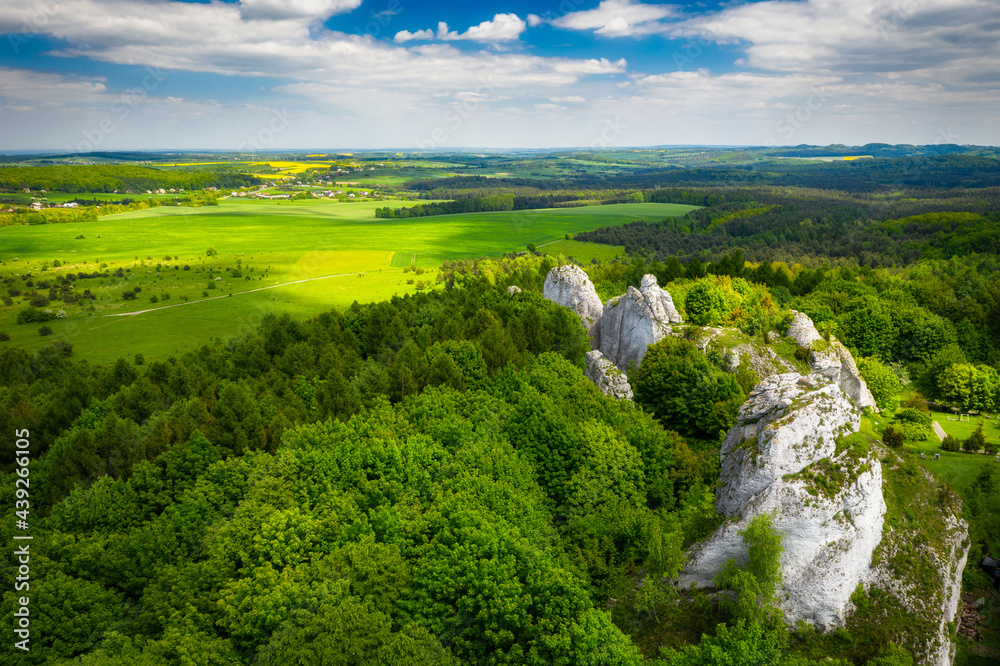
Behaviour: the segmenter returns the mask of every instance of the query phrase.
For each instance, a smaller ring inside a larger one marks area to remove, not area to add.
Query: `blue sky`
[[[754,2],[651,3],[632,0],[553,0],[441,4],[419,0],[256,0],[193,2],[174,0],[0,0],[0,150],[216,149],[221,150],[350,149],[444,149],[464,147],[620,147],[663,144],[788,145],[803,143],[1000,143],[1000,5],[993,0],[758,0]]]

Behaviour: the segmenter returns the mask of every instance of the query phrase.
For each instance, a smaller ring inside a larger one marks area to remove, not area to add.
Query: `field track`
[[[173,304],[157,308],[152,308],[145,310],[123,313],[117,313],[102,315],[98,315],[98,317],[129,317],[188,305],[192,305],[209,301],[241,295],[313,281],[339,277],[344,277],[358,275],[363,275],[365,271],[358,273],[348,273],[315,277],[272,285],[244,291],[223,295],[206,298],[199,300]]]

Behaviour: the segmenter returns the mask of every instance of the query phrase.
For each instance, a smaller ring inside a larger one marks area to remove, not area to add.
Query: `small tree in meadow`
[[[943,450],[951,452],[957,452],[960,448],[960,444],[959,440],[955,437],[951,435],[946,435],[941,444]]]
[[[904,439],[904,433],[891,426],[885,429],[882,436],[882,440],[885,445],[894,448],[898,448],[902,446]]]
[[[976,430],[963,442],[962,447],[966,452],[977,452],[985,447],[986,442],[982,423],[980,423]]]

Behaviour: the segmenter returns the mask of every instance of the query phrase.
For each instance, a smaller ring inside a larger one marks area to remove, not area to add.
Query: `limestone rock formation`
[[[734,372],[742,365],[746,365],[762,379],[777,374],[795,371],[794,366],[776,354],[773,349],[753,342],[747,342],[730,347],[725,356],[726,362],[725,371]]]
[[[673,302],[672,296],[665,290],[659,287],[655,276],[651,274],[647,274],[642,277],[639,291],[648,298],[654,299],[658,298],[663,308],[664,313],[670,324],[683,324],[683,319],[677,310]]]
[[[546,278],[543,290],[544,297],[573,310],[581,319],[584,326],[590,334],[595,348],[597,347],[598,324],[601,319],[604,307],[591,281],[584,271],[575,265],[564,265],[552,269]]]
[[[828,342],[819,334],[810,318],[801,312],[796,312],[787,334],[798,346],[810,349],[809,364],[813,372],[818,373],[832,380],[861,408],[869,407],[877,410],[874,398],[861,375],[850,351],[834,338]]]
[[[522,291],[520,287],[516,285],[510,285],[507,289],[507,293],[510,294],[521,293]]]
[[[632,389],[628,382],[625,374],[620,370],[597,349],[586,354],[586,376],[606,394],[620,400],[631,400],[633,396]]]
[[[901,644],[913,653],[915,663],[931,666],[951,666],[956,651],[949,623],[959,621],[962,608],[961,587],[970,544],[967,523],[961,517],[961,502],[956,493],[943,490],[940,481],[924,468],[916,467],[917,478],[911,477],[911,485],[906,498],[911,504],[895,507],[895,511],[917,512],[912,519],[890,521],[876,555],[877,562],[864,583],[865,593],[870,597],[893,599],[898,606],[897,613],[907,616],[908,635],[897,637]],[[900,464],[902,460],[894,460],[892,464]]]
[[[621,370],[627,370],[631,362],[640,363],[646,352],[648,345],[655,343],[671,333],[671,325],[684,323],[669,294],[658,286],[653,275],[645,275],[642,280],[640,290],[630,286],[626,294],[610,299],[604,306],[604,313],[600,321],[599,350]]]
[[[793,311],[794,316],[786,335],[793,340],[799,347],[810,347],[811,343],[822,341],[823,339],[816,329],[812,320],[804,313]]]
[[[785,550],[781,562],[784,578],[778,602],[790,623],[803,619],[825,629],[841,625],[850,609],[850,596],[869,572],[872,552],[880,541],[886,507],[883,499],[881,466],[875,453],[848,447],[837,453],[837,438],[857,431],[861,415],[837,385],[821,375],[786,373],[763,380],[741,408],[736,426],[730,431],[722,447],[722,470],[716,508],[731,519],[704,543],[694,549],[678,583],[684,588],[693,583],[707,588],[728,559],[744,560],[747,551],[739,534],[758,514],[771,513],[775,528],[784,535]]]

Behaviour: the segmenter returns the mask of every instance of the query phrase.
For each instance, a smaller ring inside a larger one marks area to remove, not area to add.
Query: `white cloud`
[[[564,96],[562,97],[551,97],[549,98],[551,102],[560,103],[581,103],[586,102],[586,98],[579,96]]]
[[[638,3],[631,0],[603,0],[597,8],[569,13],[548,21],[555,27],[572,30],[591,30],[600,36],[613,37],[638,36],[661,32],[664,28],[660,21],[675,15],[674,9],[666,5],[650,5]],[[541,17],[535,17],[541,22]]]
[[[415,32],[404,30],[396,34],[394,39],[398,43],[414,40],[428,40],[437,39],[443,41],[467,40],[488,43],[493,43],[517,40],[527,27],[526,23],[515,14],[496,14],[492,20],[484,21],[478,25],[469,27],[464,33],[450,30],[446,22],[439,22],[436,33],[429,29],[419,30]]]
[[[435,33],[429,29],[419,30],[415,32],[411,32],[407,30],[403,30],[396,33],[393,40],[398,43],[404,43],[413,40],[421,40],[428,41],[434,39]]]
[[[305,18],[314,19],[324,19],[334,14],[355,9],[361,4],[361,0],[241,0],[239,4],[245,16],[254,19],[276,20]]]

